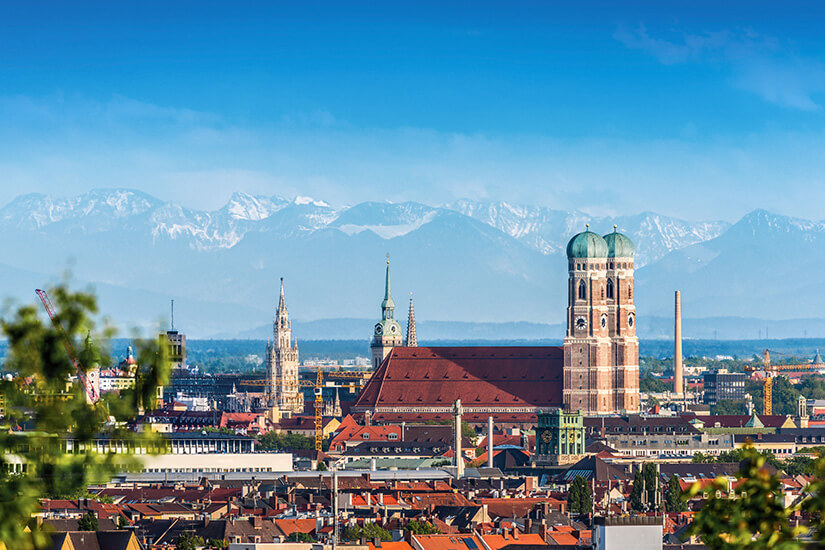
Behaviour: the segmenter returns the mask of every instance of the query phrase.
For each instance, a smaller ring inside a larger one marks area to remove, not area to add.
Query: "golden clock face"
[[[543,441],[548,444],[552,439],[552,435],[550,431],[544,431],[541,436]]]
[[[572,443],[575,441],[576,437],[574,433],[570,433],[568,437],[570,443]]]

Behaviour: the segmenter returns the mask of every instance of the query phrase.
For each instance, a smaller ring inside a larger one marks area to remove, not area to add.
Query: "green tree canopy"
[[[0,448],[13,452],[0,454],[0,540],[9,548],[22,549],[49,546],[50,540],[42,527],[29,521],[39,509],[39,500],[44,497],[69,497],[86,493],[87,485],[109,481],[115,473],[138,468],[140,462],[126,453],[95,453],[88,444],[101,434],[124,441],[127,445],[161,442],[158,434],[136,433],[126,428],[141,407],[155,408],[157,386],[165,382],[168,372],[166,349],[158,346],[155,338],[136,342],[138,368],[135,374],[135,387],[116,394],[105,394],[95,403],[89,403],[80,384],[68,383],[75,374],[75,368],[64,347],[63,337],[46,316],[39,304],[22,306],[4,316],[0,324],[9,347],[3,370],[14,375],[11,380],[4,378],[0,381],[0,393],[5,400],[6,414],[0,423]],[[97,312],[97,302],[93,293],[73,292],[64,284],[49,290],[59,324],[76,350],[85,349],[80,343],[90,334],[95,341],[105,343],[114,332],[105,326],[98,330],[94,318]],[[110,363],[105,345],[96,345],[97,359],[102,366]],[[12,454],[22,462],[23,469],[15,472]],[[66,438],[72,439],[74,452],[66,453]],[[24,432],[17,426],[27,426]]]
[[[684,498],[680,485],[678,477],[676,475],[672,475],[669,480],[667,490],[665,494],[665,509],[669,512],[681,512],[687,510],[687,504]]]
[[[175,542],[176,550],[196,550],[197,548],[204,547],[206,543],[203,538],[192,533],[183,533],[177,537]]]
[[[654,508],[657,496],[658,484],[658,476],[655,464],[648,462],[643,465],[642,470],[635,472],[633,486],[630,498],[632,508],[637,511],[645,511]]]
[[[716,415],[747,415],[747,402],[744,400],[720,400],[711,407],[711,414]]]
[[[736,488],[737,498],[727,498],[730,488],[725,480],[718,479],[708,488],[703,488],[699,482],[695,483],[687,493],[690,498],[707,492],[707,499],[688,530],[689,534],[698,535],[705,545],[713,550],[770,549],[795,550],[803,548],[796,538],[806,529],[794,528],[789,516],[796,510],[795,506],[784,507],[779,479],[765,468],[765,457],[751,449],[746,449],[746,457],[737,476],[743,482]]]
[[[91,512],[87,512],[87,513],[80,517],[78,521],[78,530],[83,531],[97,531],[99,527],[98,517]]]
[[[299,434],[277,433],[273,431],[264,434],[258,437],[259,444],[262,450],[272,450],[276,451],[289,450],[302,450],[314,449],[314,438]]]
[[[779,375],[773,379],[773,385],[772,394],[773,398],[772,405],[772,411],[774,415],[795,415],[797,411],[797,400],[800,394],[798,390],[792,385],[786,376]],[[749,380],[746,383],[746,391],[752,396],[756,410],[759,414],[763,414],[763,381]]]
[[[571,513],[578,514],[587,514],[591,513],[593,504],[591,491],[585,479],[581,475],[576,475],[569,487],[568,492],[568,509]]]
[[[424,521],[412,520],[403,527],[403,531],[409,531],[414,534],[420,535],[435,534],[439,534],[440,530],[432,524],[428,522]]]
[[[295,531],[287,536],[286,542],[299,543],[312,543],[316,541],[310,534],[303,532]]]
[[[391,541],[391,534],[385,529],[376,523],[374,522],[366,522],[363,526],[358,525],[347,527],[342,534],[344,539],[350,541],[359,541],[362,537],[369,541],[373,541],[376,537],[383,541]]]

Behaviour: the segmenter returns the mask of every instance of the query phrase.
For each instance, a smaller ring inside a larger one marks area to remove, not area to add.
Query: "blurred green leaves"
[[[9,352],[3,369],[14,376],[0,379],[0,395],[4,401],[5,415],[0,422],[0,540],[9,548],[22,549],[38,548],[50,545],[48,535],[31,518],[38,511],[40,498],[68,497],[85,493],[89,484],[106,482],[116,473],[138,469],[141,463],[133,456],[135,448],[165,448],[158,434],[133,432],[128,427],[142,408],[150,409],[156,406],[157,387],[167,382],[169,369],[166,350],[155,338],[137,341],[137,364],[134,388],[106,394],[96,403],[88,403],[82,387],[69,381],[75,374],[75,368],[67,353],[61,336],[39,304],[21,306],[0,321],[0,327],[9,344]],[[106,345],[114,334],[113,328],[94,322],[98,309],[96,297],[90,292],[74,292],[65,282],[48,290],[60,323],[77,351],[85,348],[81,344],[89,334],[95,343],[94,357],[103,367],[112,364]],[[119,443],[116,447],[107,446],[99,453],[94,443],[98,438]],[[93,365],[82,363],[85,371]],[[86,348],[82,359],[90,357]]]

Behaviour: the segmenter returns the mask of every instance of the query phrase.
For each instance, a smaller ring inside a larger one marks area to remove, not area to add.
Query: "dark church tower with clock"
[[[394,318],[394,303],[391,296],[390,285],[389,254],[387,260],[385,287],[385,294],[381,305],[382,315],[382,319],[375,326],[371,345],[372,359],[372,368],[377,369],[393,347],[403,346],[403,338],[401,325]]]
[[[564,380],[563,397],[565,409],[569,411],[581,410],[585,415],[615,414],[622,412],[638,412],[638,341],[635,334],[635,308],[633,304],[633,244],[627,237],[616,232],[603,237],[590,231],[586,231],[573,237],[567,247],[569,279],[568,284],[567,330],[564,342]]]

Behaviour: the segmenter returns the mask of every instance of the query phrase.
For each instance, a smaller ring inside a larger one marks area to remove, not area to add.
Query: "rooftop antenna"
[[[174,299],[172,299],[171,302],[171,331],[174,331]]]

